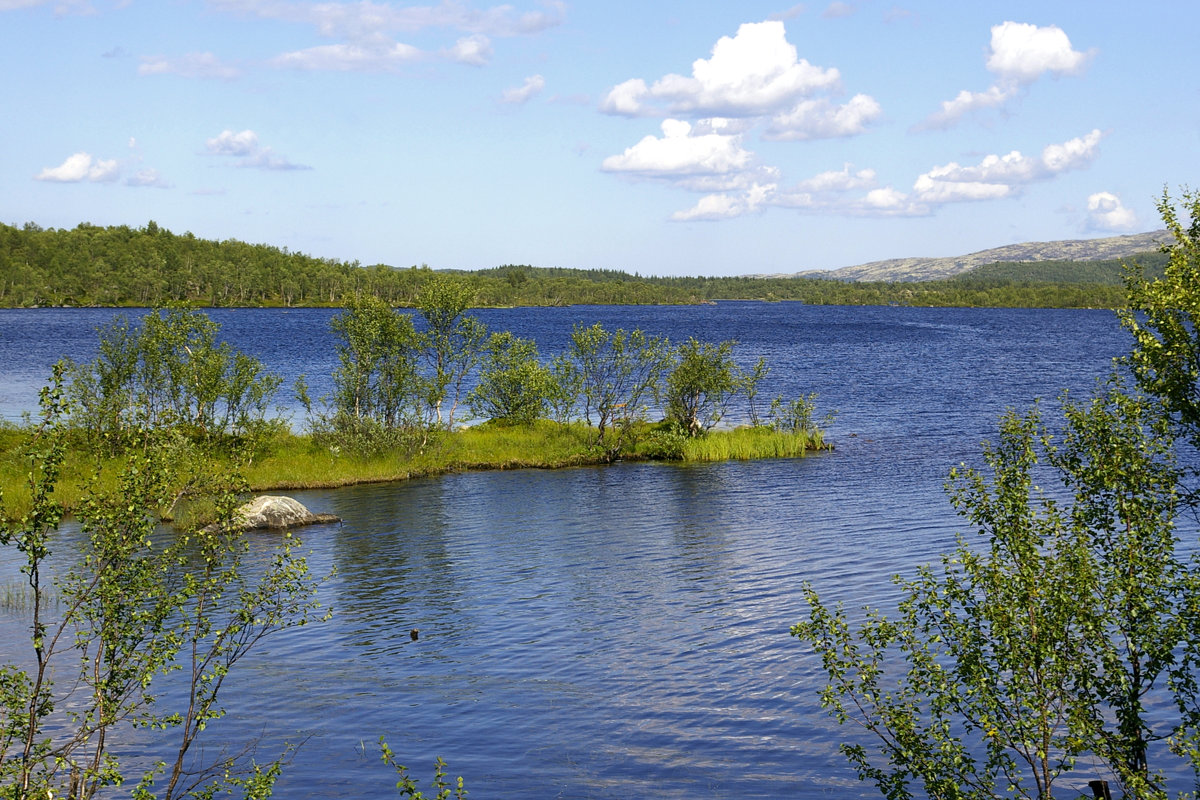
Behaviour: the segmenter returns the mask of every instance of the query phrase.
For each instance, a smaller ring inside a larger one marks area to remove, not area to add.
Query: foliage
[[[426,324],[420,340],[422,352],[431,373],[427,376],[428,401],[438,426],[452,427],[467,376],[482,360],[487,340],[487,327],[474,317],[464,313],[473,301],[475,291],[465,282],[445,276],[436,276],[423,286],[417,299],[417,307]],[[450,408],[443,419],[442,403],[451,399]]]
[[[881,750],[846,744],[843,749],[864,780],[873,780],[887,797],[978,797],[1021,796],[1049,798],[1056,780],[1086,754],[1102,760],[1130,797],[1165,797],[1161,774],[1148,768],[1148,746],[1155,741],[1193,742],[1200,717],[1186,702],[1197,695],[1193,654],[1200,645],[1195,605],[1199,574],[1180,554],[1173,523],[1178,510],[1172,442],[1155,402],[1128,392],[1115,378],[1107,391],[1080,405],[1064,399],[1065,435],[1057,445],[1036,411],[1003,419],[999,444],[983,451],[991,476],[970,469],[950,475],[954,506],[987,538],[981,550],[963,539],[937,570],[923,567],[913,581],[897,581],[905,594],[894,620],[872,611],[855,631],[840,607],[830,611],[809,587],[810,618],[791,631],[814,647],[830,680],[821,701],[840,722],[854,721],[875,735]],[[1180,714],[1174,722],[1158,723],[1146,708],[1166,684]],[[1051,468],[1070,504],[1041,493],[1034,483],[1039,466]],[[895,659],[905,663],[908,673],[895,676]]]
[[[536,341],[513,336],[509,331],[490,336],[478,385],[467,397],[473,415],[505,424],[527,424],[546,417],[550,399],[558,389],[552,370],[539,362]]]
[[[223,749],[209,761],[195,745],[223,714],[219,694],[235,665],[263,638],[309,620],[315,611],[315,585],[289,539],[277,549],[269,566],[254,576],[242,565],[247,543],[230,523],[240,481],[219,469],[175,429],[138,424],[115,489],[90,491],[75,512],[84,540],[78,559],[52,583],[57,613],[49,614],[47,592],[52,589],[47,563],[63,511],[53,498],[66,450],[64,422],[68,409],[63,399],[60,367],[43,395],[43,417],[26,450],[32,507],[18,520],[0,523],[0,545],[15,548],[25,562],[22,569],[31,590],[29,640],[32,672],[11,664],[0,666],[0,779],[4,797],[19,799],[58,795],[83,799],[126,780],[112,745],[129,726],[163,731],[156,741],[163,751],[132,792],[139,800],[210,796],[236,792],[247,798],[267,797],[284,758],[259,765]],[[221,512],[219,523],[162,540],[154,531],[161,515],[182,483],[216,500]],[[154,688],[177,669],[183,674],[183,708],[161,709]]]
[[[699,341],[690,336],[677,350],[675,363],[667,377],[665,410],[668,418],[676,423],[691,437],[701,435],[719,423],[727,413],[729,403],[740,387],[732,352],[735,342],[731,340],[716,344]]]
[[[664,376],[670,368],[671,354],[669,343],[663,338],[648,335],[638,329],[628,333],[623,328],[610,333],[597,323],[590,327],[575,325],[563,368],[579,386],[583,417],[591,424],[594,416],[597,429],[597,442],[615,455],[626,441],[634,423],[642,419],[648,402],[657,396]]]
[[[760,385],[770,371],[765,358],[761,357],[750,370],[739,370],[737,377],[740,391],[746,398],[749,421],[751,426],[758,427],[761,422],[757,401]]]
[[[331,426],[348,437],[361,429],[369,431],[397,431],[420,426],[421,398],[426,389],[416,368],[419,344],[412,318],[397,312],[377,297],[366,295],[347,300],[345,309],[329,324],[337,339],[337,370],[334,374]]]
[[[772,428],[778,431],[796,434],[801,433],[812,435],[819,432],[815,418],[817,393],[810,394],[786,402],[781,394],[772,401],[768,414]],[[825,424],[830,424],[835,416],[833,411],[825,416]]]
[[[426,795],[419,790],[417,782],[409,775],[407,767],[397,763],[394,754],[383,737],[379,739],[382,761],[396,770],[398,778],[396,786],[400,796],[414,800],[426,800]],[[453,785],[446,780],[445,763],[439,756],[435,761],[435,775],[430,788],[437,792],[427,800],[462,800],[467,796],[463,779],[460,775]]]
[[[1120,312],[1121,322],[1134,338],[1133,351],[1127,360],[1142,389],[1163,399],[1194,445],[1200,446],[1200,331],[1197,325],[1200,320],[1200,192],[1185,190],[1182,196],[1182,215],[1166,191],[1157,205],[1174,242],[1163,250],[1168,259],[1161,278],[1150,279],[1140,267],[1131,267],[1126,274],[1129,308]]]
[[[281,379],[267,372],[260,361],[233,349],[228,343],[216,341],[220,326],[202,313],[177,307],[149,312],[138,325],[121,316],[100,331],[99,354],[93,362],[70,365],[70,395],[73,406],[72,425],[86,434],[94,445],[117,450],[144,426],[155,428],[183,426],[189,433],[208,439],[225,435],[244,436],[259,432],[266,424],[266,412]]]
[[[154,306],[177,302],[216,307],[336,305],[340,297],[370,294],[394,306],[414,306],[423,286],[439,274],[422,265],[405,268],[321,259],[273,247],[231,240],[208,241],[187,233],[177,235],[152,223],[144,227],[80,225],[73,229],[44,229],[32,224],[18,227],[0,224],[0,306],[17,307],[63,305]],[[1112,280],[1113,266],[1082,261],[987,266],[949,280],[922,282],[850,282],[809,277],[650,277],[608,269],[590,270],[507,265],[475,272],[455,272],[455,278],[470,285],[478,306],[550,306],[572,304],[694,304],[724,299],[788,300],[827,305],[880,305],[1116,308],[1125,304],[1125,291]],[[1137,259],[1155,270],[1155,253]]]

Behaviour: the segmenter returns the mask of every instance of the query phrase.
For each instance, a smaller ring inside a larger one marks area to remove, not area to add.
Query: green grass
[[[803,432],[794,433],[778,431],[764,427],[757,427],[711,432],[702,437],[690,439],[685,442],[682,460],[686,462],[705,462],[770,458],[787,458],[800,457],[810,450],[824,449],[823,435],[818,431],[811,436]]]
[[[595,431],[582,423],[562,425],[545,421],[526,426],[481,425],[433,435],[421,446],[363,454],[324,444],[308,436],[278,432],[262,443],[242,473],[251,489],[256,492],[344,486],[363,483],[400,481],[416,477],[464,471],[527,468],[553,468],[606,463],[612,456],[595,443]],[[766,428],[739,428],[710,432],[696,439],[676,439],[678,461],[698,462],[803,456],[808,451],[825,448],[821,435],[789,434]],[[31,467],[21,453],[28,431],[0,427],[0,490],[3,501],[0,513],[5,519],[19,519],[29,510],[30,498],[27,476]],[[94,487],[109,488],[122,464],[121,458],[99,458],[78,445],[69,451],[55,496],[69,511]],[[662,457],[662,449],[652,444],[654,432],[663,428],[646,424],[637,430],[633,444],[618,455],[625,460],[643,460]]]

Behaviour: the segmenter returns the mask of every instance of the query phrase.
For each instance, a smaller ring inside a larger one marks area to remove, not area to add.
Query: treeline
[[[301,306],[342,306],[345,297],[369,294],[395,306],[415,306],[423,286],[437,273],[425,266],[402,268],[318,258],[276,247],[233,240],[215,241],[167,231],[151,221],[145,227],[80,225],[73,229],[44,229],[29,222],[21,227],[0,224],[0,307],[73,306],[159,306],[177,302],[210,307]],[[1115,308],[1126,304],[1120,261],[989,265],[949,280],[920,282],[848,282],[814,277],[648,277],[616,270],[590,270],[509,265],[455,274],[473,290],[476,304],[483,307],[595,304],[694,304],[723,300],[787,300],[819,305],[904,305],[925,306]],[[1162,254],[1148,253],[1134,260],[1152,272],[1161,268]]]

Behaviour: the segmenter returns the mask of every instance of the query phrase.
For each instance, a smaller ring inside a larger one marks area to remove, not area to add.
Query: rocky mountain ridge
[[[750,277],[816,277],[852,281],[914,282],[946,279],[984,265],[997,262],[1076,261],[1089,261],[1125,258],[1140,253],[1156,250],[1169,240],[1166,229],[1150,232],[1094,239],[1068,240],[1014,244],[985,250],[957,257],[925,258],[920,257],[891,259],[831,270],[811,270],[785,275],[763,275]]]

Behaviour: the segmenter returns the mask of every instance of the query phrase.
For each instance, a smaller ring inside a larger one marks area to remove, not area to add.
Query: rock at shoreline
[[[340,522],[340,518],[331,514],[314,514],[293,498],[282,496],[265,496],[260,496],[238,508],[235,517],[243,529],[283,529],[314,524]]]

